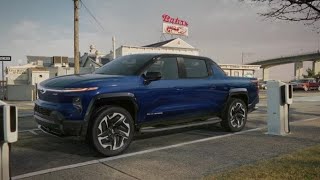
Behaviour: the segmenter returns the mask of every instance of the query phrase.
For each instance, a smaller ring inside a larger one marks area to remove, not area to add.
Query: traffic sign
[[[11,61],[11,56],[0,56],[0,61]]]

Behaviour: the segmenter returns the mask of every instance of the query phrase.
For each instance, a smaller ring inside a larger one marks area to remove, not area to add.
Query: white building
[[[140,46],[131,46],[125,45],[121,46],[117,49],[116,50],[116,57],[133,54],[157,53],[180,54],[195,55],[199,55],[199,50],[195,48],[181,39],[179,38],[174,38],[176,39],[172,39],[148,45],[139,47]],[[112,59],[113,55],[113,51],[109,54],[105,56],[109,58],[110,59]]]
[[[219,64],[220,66],[225,72],[228,76],[246,77],[255,77],[255,73],[260,69],[260,65],[248,65],[230,64]]]

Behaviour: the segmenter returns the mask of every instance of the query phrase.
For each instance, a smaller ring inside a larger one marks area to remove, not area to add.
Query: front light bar
[[[99,88],[97,87],[92,87],[88,88],[67,88],[63,90],[60,91],[64,92],[78,92],[91,91],[96,90]]]
[[[45,91],[58,92],[80,92],[91,91],[96,90],[99,88],[97,87],[80,88],[70,88],[60,89],[62,90],[58,89],[50,89],[39,87],[38,90],[40,90],[41,92],[41,90],[45,92]]]

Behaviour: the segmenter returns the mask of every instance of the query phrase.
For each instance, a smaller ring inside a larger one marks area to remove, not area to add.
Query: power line
[[[86,9],[89,14],[101,28],[102,30],[106,30],[104,28],[98,20],[93,14],[87,7],[82,0],[80,0],[82,6]]]

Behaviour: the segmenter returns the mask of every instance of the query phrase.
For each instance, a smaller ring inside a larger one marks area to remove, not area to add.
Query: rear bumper
[[[34,116],[35,121],[40,125],[40,128],[48,133],[59,136],[80,136],[83,129],[84,121],[77,121],[71,120],[73,121],[63,119],[59,118],[56,116],[45,117],[37,113],[35,113]]]

